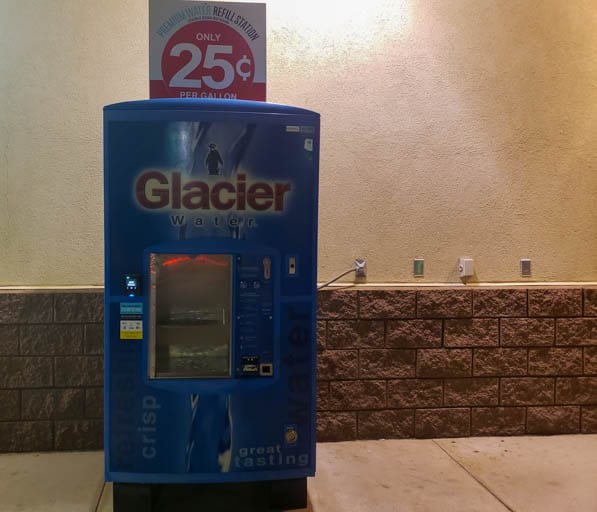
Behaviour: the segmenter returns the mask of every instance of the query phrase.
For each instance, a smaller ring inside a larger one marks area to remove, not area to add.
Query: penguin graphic
[[[209,175],[220,175],[220,165],[223,165],[223,161],[215,143],[211,143],[208,145],[209,149],[205,162],[205,164],[208,170]]]

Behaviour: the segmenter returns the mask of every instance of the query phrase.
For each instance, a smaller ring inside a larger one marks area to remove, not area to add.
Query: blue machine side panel
[[[225,112],[151,110],[144,101],[125,111],[111,106],[105,113],[106,361],[106,415],[105,422],[106,476],[107,480],[139,482],[215,482],[294,478],[313,474],[315,450],[315,273],[319,129],[319,115],[312,113],[241,113],[232,117],[228,106]],[[155,252],[175,255],[167,264],[188,264],[187,254],[224,254],[233,256],[233,321],[230,377],[219,379],[149,379],[148,374],[149,334],[154,327],[149,318],[151,281],[148,255]],[[273,367],[271,375],[243,375],[242,366],[254,354]],[[139,276],[139,289],[127,290],[124,276]]]

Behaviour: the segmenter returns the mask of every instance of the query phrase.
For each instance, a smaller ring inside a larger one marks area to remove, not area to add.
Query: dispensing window
[[[152,253],[150,257],[150,278],[151,282],[150,301],[149,378],[222,378],[231,376],[231,354],[232,274],[233,258],[229,255],[199,254],[174,254]]]

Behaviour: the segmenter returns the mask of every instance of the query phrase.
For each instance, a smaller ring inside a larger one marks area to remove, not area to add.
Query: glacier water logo
[[[248,181],[246,174],[240,173],[232,180],[219,180],[201,181],[189,176],[184,176],[178,172],[166,172],[155,170],[149,170],[138,176],[135,182],[134,189],[135,198],[139,206],[143,209],[172,211],[187,210],[203,210],[251,212],[283,212],[292,187],[289,182]]]

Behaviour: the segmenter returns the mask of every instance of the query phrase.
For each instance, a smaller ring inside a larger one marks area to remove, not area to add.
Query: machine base
[[[113,512],[194,512],[202,510],[210,512],[278,512],[303,508],[307,508],[307,478],[239,483],[205,484],[145,484],[113,483]]]

